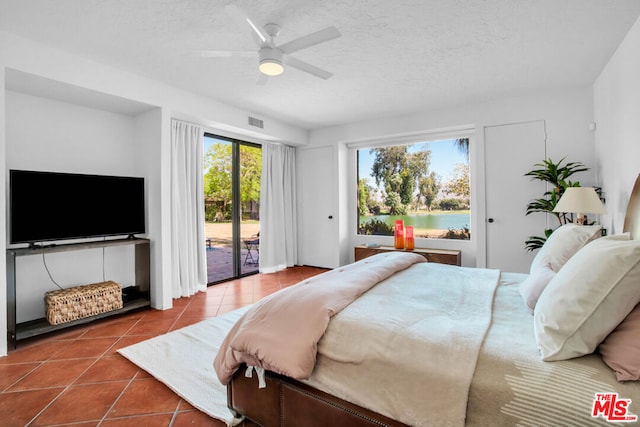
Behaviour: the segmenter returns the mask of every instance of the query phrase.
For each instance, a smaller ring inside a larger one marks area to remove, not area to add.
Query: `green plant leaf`
[[[581,187],[578,181],[573,182],[569,180],[574,174],[590,170],[585,165],[579,162],[565,162],[566,156],[556,163],[551,158],[545,159],[540,163],[534,165],[536,168],[524,174],[524,175],[550,184],[551,190],[545,192],[541,198],[530,201],[527,206],[525,215],[539,212],[554,215],[558,220],[560,225],[566,224],[569,220],[566,213],[558,213],[552,212],[567,187]],[[531,236],[525,243],[526,250],[533,251],[540,248],[553,231],[553,229],[545,229],[545,237]]]

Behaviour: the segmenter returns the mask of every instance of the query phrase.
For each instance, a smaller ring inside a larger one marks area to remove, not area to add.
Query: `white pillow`
[[[640,240],[620,240],[605,237],[591,242],[572,257],[549,283],[540,296],[534,310],[534,328],[536,340],[543,360],[548,361],[569,359],[593,352],[609,333],[616,328],[640,300]]]
[[[549,264],[545,264],[532,272],[529,275],[519,286],[519,291],[530,313],[533,314],[536,303],[542,293],[548,284],[555,276],[556,272],[552,270]]]
[[[607,239],[616,240],[625,240],[623,241],[631,240],[630,235],[629,233],[626,233],[622,234],[616,234],[607,236]]]
[[[530,268],[530,273],[548,263],[553,271],[558,272],[565,263],[587,243],[597,238],[601,235],[601,225],[595,225],[588,226],[572,224],[565,224],[554,231],[539,250],[532,262]]]

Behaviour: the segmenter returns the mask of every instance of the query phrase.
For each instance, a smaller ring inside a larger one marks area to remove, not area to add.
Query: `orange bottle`
[[[394,245],[396,249],[403,249],[405,244],[404,229],[404,221],[402,220],[396,220],[395,222],[394,233]]]
[[[413,226],[407,226],[406,229],[406,234],[405,249],[409,250],[413,250],[415,246],[414,245],[414,239]]]

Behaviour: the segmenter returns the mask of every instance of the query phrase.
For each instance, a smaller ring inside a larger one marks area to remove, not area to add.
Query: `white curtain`
[[[204,221],[203,156],[203,142],[204,132],[202,127],[172,119],[171,146],[171,231],[172,297],[176,298],[194,295],[197,291],[206,291],[207,275]]]
[[[260,206],[260,255],[259,264],[260,272],[267,273],[278,271],[297,264],[297,231],[295,193],[295,148],[283,145],[265,143],[262,147],[262,168]]]

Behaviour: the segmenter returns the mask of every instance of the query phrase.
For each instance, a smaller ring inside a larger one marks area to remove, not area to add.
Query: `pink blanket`
[[[312,373],[316,360],[317,344],[324,333],[332,317],[377,283],[414,264],[426,261],[424,257],[413,253],[391,252],[373,256],[352,264],[319,275],[273,294],[257,302],[232,328],[223,342],[214,362],[214,367],[221,384],[228,384],[236,370],[244,363],[298,379],[307,379]]]

